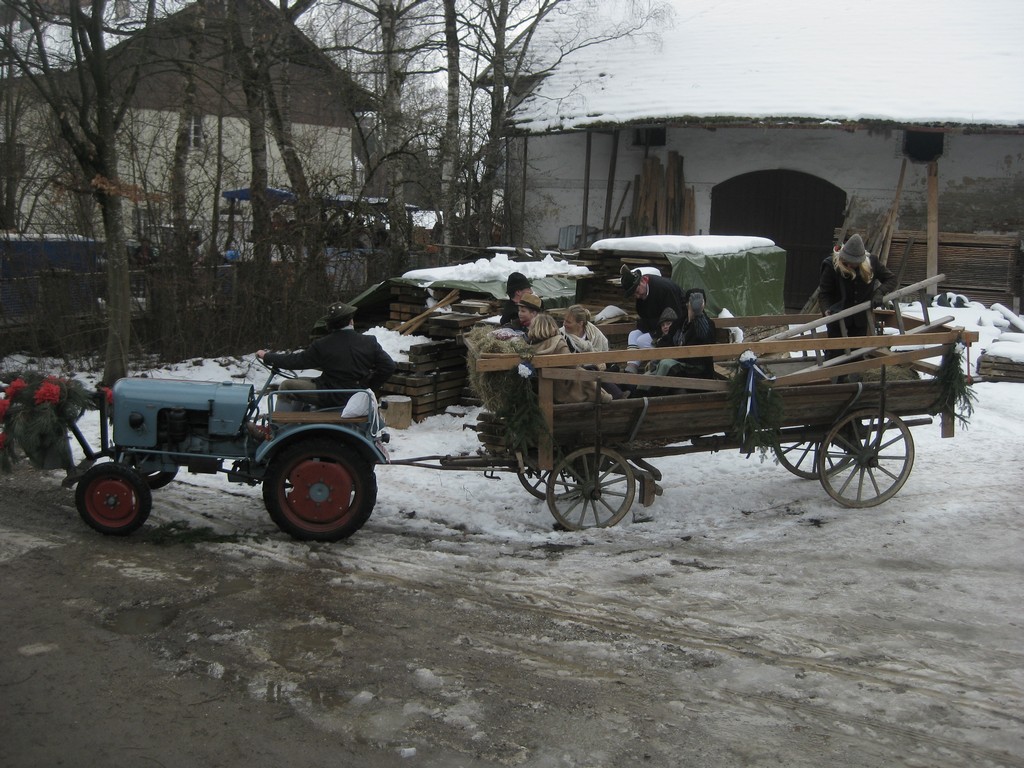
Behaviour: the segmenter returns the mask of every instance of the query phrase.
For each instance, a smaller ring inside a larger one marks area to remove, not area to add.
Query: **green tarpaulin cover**
[[[665,253],[672,267],[671,279],[685,289],[703,287],[707,296],[707,312],[716,318],[724,307],[735,316],[781,314],[785,313],[784,288],[786,265],[786,252],[776,246],[751,248],[740,252],[713,255],[686,253]]]

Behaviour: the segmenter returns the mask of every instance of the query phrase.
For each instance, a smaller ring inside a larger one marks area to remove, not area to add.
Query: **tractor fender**
[[[267,465],[280,450],[299,441],[315,437],[326,436],[344,443],[352,447],[372,465],[389,463],[389,457],[370,439],[360,431],[343,425],[321,424],[309,424],[287,429],[273,439],[262,444],[256,449],[255,460],[257,465]]]

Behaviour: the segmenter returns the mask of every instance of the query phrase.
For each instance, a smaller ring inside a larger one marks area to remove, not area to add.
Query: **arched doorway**
[[[771,239],[787,252],[784,298],[787,308],[798,310],[802,308],[817,286],[820,261],[831,251],[834,240],[834,230],[841,226],[846,202],[846,193],[831,183],[809,174],[788,170],[770,170],[753,172],[734,177],[712,188],[710,234],[763,236]]]

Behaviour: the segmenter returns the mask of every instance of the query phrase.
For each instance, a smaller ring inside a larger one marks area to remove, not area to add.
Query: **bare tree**
[[[496,225],[495,213],[497,206],[509,207],[500,184],[506,160],[504,141],[507,134],[510,105],[528,90],[529,83],[543,77],[558,63],[574,51],[623,37],[642,33],[669,11],[661,0],[465,0],[464,19],[467,54],[482,62],[483,75],[471,82],[473,93],[483,95],[483,113],[479,142],[469,160],[470,192],[478,220],[479,241],[486,245],[501,227]],[[470,102],[470,109],[480,109],[480,100],[474,97]]]
[[[102,382],[109,385],[127,373],[130,332],[130,297],[123,200],[125,192],[120,175],[120,156],[116,138],[137,83],[138,69],[124,63],[129,59],[111,56],[109,42],[152,23],[156,11],[153,0],[148,3],[144,17],[125,24],[115,21],[106,0],[73,0],[63,3],[26,0],[9,5],[19,23],[0,28],[0,42],[13,66],[43,100],[75,158],[99,208],[106,243],[108,332]]]
[[[379,99],[376,123],[363,136],[369,159],[371,177],[378,175],[382,182],[381,193],[388,197],[389,239],[392,272],[401,272],[405,268],[411,236],[406,208],[407,199],[405,185],[410,175],[410,159],[423,152],[422,125],[416,118],[416,106],[408,102],[410,91],[409,84],[417,79],[435,75],[444,66],[433,56],[442,49],[440,0],[339,0],[331,6],[341,9],[340,18],[335,20],[334,41],[327,49],[362,75]],[[436,148],[437,136],[432,136],[429,145]]]

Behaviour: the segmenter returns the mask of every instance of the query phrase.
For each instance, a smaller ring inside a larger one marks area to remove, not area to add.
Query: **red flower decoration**
[[[10,400],[5,398],[0,400],[0,422],[5,418],[10,406]]]
[[[60,402],[62,393],[59,385],[52,380],[48,380],[41,383],[34,395],[34,401],[35,405],[42,405],[48,403],[56,404]]]
[[[6,395],[7,399],[11,400],[15,399],[18,395],[27,385],[23,378],[19,377],[9,384],[6,390]]]

